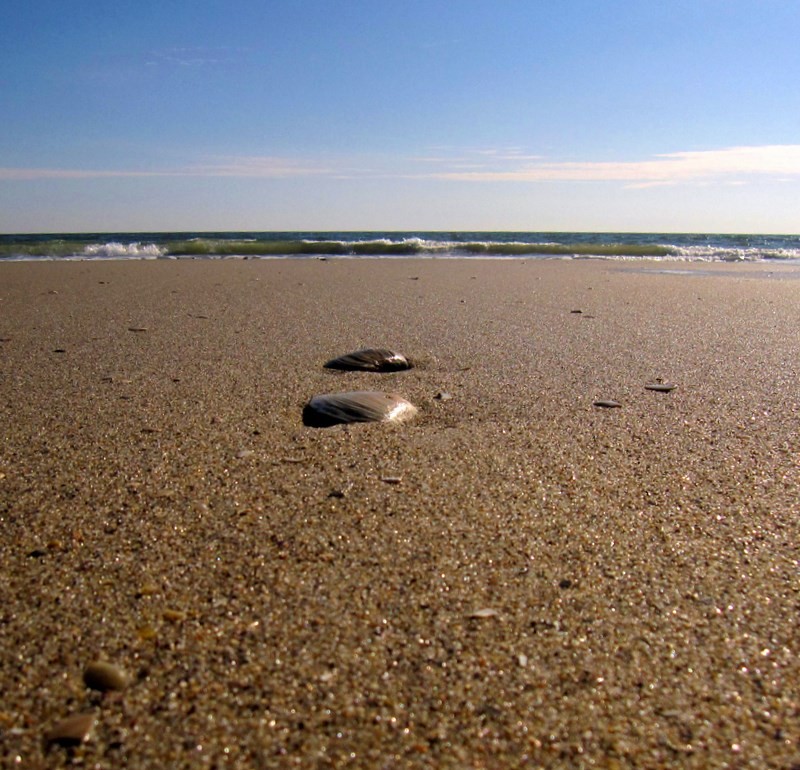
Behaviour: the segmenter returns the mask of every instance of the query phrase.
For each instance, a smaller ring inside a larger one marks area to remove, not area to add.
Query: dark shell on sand
[[[97,717],[93,712],[77,713],[64,719],[63,719],[45,734],[45,742],[48,746],[53,745],[58,745],[66,747],[76,747],[87,740]]]
[[[358,391],[314,396],[303,409],[303,424],[312,427],[327,427],[342,423],[365,422],[402,422],[410,419],[419,411],[412,404],[398,395],[374,391]]]
[[[596,407],[609,409],[614,408],[621,408],[622,404],[614,400],[605,399],[594,400],[593,405]]]
[[[95,661],[87,666],[84,671],[83,678],[87,687],[103,692],[108,691],[120,691],[125,689],[129,683],[129,679],[126,673],[121,669],[111,663],[100,661]]]
[[[406,370],[412,368],[413,364],[402,354],[387,349],[365,348],[341,356],[324,363],[325,368],[350,371],[361,371],[388,372]]]

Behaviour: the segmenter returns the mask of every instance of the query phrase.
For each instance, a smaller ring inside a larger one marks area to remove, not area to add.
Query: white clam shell
[[[357,391],[352,392],[318,395],[313,397],[304,408],[303,421],[306,425],[314,427],[326,427],[341,423],[364,422],[402,422],[413,418],[417,413],[417,408],[397,394],[374,391]]]
[[[363,371],[386,372],[405,370],[409,369],[413,366],[405,356],[392,350],[377,348],[364,348],[332,359],[324,364],[325,368],[353,371]]]

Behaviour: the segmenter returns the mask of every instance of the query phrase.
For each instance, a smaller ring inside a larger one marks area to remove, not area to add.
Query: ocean
[[[695,234],[543,232],[178,232],[132,233],[32,234],[0,234],[0,261],[19,260],[176,259],[207,258],[278,259],[301,258],[453,258],[607,259],[624,260],[648,259],[719,262],[800,261],[800,235]]]

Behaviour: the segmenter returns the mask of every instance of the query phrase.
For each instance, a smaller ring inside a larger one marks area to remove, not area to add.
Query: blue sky
[[[45,1],[7,0],[0,9],[0,231],[228,230],[365,229],[800,232],[800,14],[794,1],[778,0],[238,0]]]

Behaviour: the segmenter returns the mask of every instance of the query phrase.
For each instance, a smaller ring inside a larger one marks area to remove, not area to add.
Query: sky
[[[458,230],[800,233],[800,10],[793,0],[136,0],[6,0],[0,7],[0,233],[61,232],[272,230]]]

